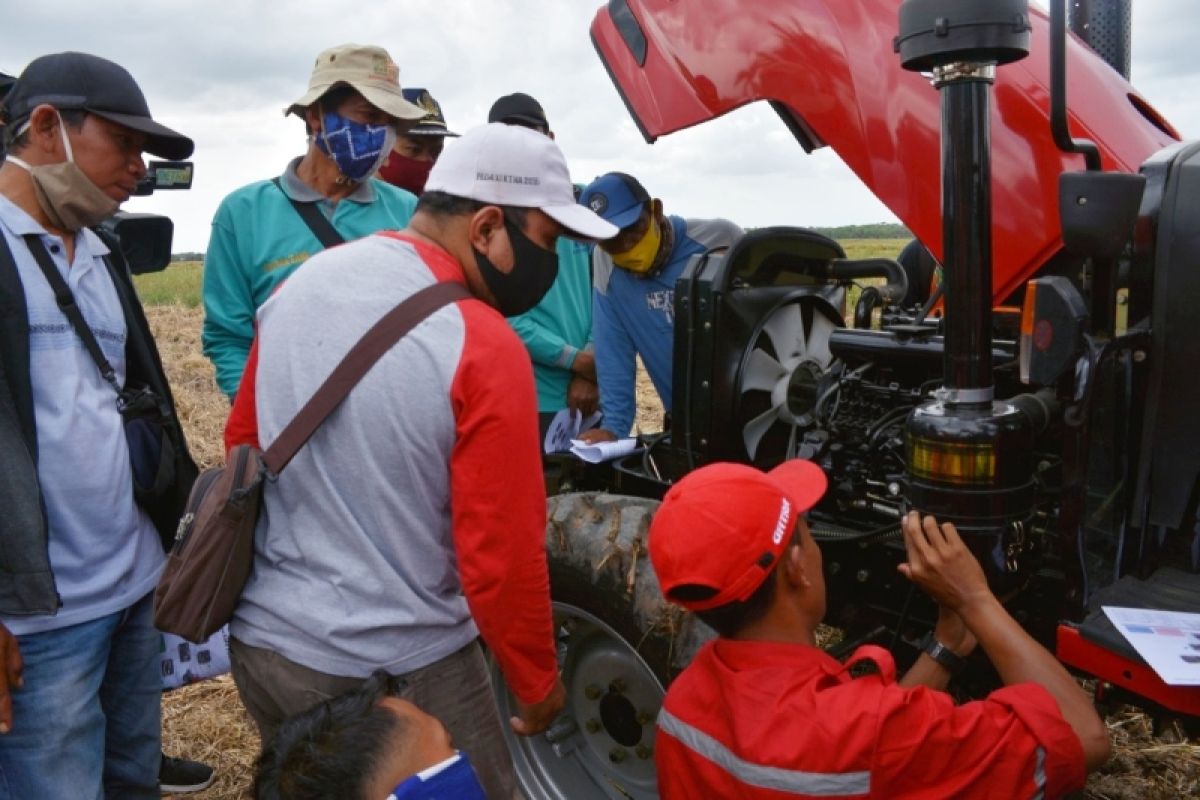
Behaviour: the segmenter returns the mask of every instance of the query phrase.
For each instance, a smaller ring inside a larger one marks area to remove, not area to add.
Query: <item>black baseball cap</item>
[[[170,160],[187,159],[192,153],[195,145],[191,139],[154,121],[142,92],[129,72],[115,63],[93,55],[76,52],[66,52],[38,57],[28,65],[11,88],[3,106],[6,123],[14,128],[25,122],[38,105],[48,104],[60,110],[81,110],[147,135],[146,152]]]
[[[518,92],[500,97],[489,110],[488,123],[500,122],[510,124],[518,124],[535,127],[545,133],[550,129],[545,113],[538,101],[527,94]]]

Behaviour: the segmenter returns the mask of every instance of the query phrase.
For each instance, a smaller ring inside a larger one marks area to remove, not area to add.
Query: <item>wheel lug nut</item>
[[[618,678],[613,680],[609,685],[609,692],[620,694],[625,692],[627,687],[623,679]]]
[[[627,756],[627,751],[623,748],[615,748],[610,751],[609,756],[611,762],[618,763],[623,762]]]
[[[592,684],[587,686],[584,691],[586,698],[590,700],[596,700],[602,695],[602,689],[597,685]]]
[[[585,724],[585,729],[590,733],[598,733],[601,727],[599,720],[594,719],[588,719]]]
[[[637,724],[644,726],[653,722],[655,718],[651,712],[646,711],[642,711],[637,714],[636,718]]]
[[[650,747],[644,744],[642,744],[637,746],[636,753],[637,757],[642,760],[646,760],[652,757],[654,751]]]

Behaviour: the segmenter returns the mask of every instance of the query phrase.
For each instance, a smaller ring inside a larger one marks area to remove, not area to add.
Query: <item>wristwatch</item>
[[[932,631],[923,639],[921,646],[923,650],[927,655],[953,675],[960,673],[967,666],[967,659],[959,655],[936,639]]]

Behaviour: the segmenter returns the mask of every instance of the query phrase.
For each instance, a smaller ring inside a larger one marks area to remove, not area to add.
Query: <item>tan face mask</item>
[[[119,202],[111,198],[92,182],[74,161],[72,149],[65,130],[65,124],[59,114],[59,128],[67,158],[66,162],[50,165],[31,166],[22,160],[10,155],[6,159],[29,172],[34,184],[38,204],[55,228],[72,232],[95,225],[115,213],[119,207]],[[18,134],[28,129],[28,122]]]

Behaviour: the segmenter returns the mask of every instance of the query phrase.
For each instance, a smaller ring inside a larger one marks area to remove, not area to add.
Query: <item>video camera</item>
[[[98,228],[117,242],[132,274],[143,274],[164,270],[172,261],[173,223],[170,218],[157,214],[120,211],[101,222]],[[133,196],[147,196],[158,190],[182,190],[191,188],[194,166],[190,161],[149,161],[146,175],[139,181]]]

